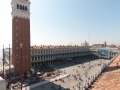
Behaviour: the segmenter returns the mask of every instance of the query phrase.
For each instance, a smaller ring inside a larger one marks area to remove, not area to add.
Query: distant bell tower
[[[15,75],[19,75],[20,69],[21,58],[20,49],[20,43],[22,43],[22,71],[23,73],[27,73],[30,72],[31,68],[31,58],[30,43],[30,4],[31,4],[29,0],[13,0],[11,1],[12,9],[12,14],[11,12],[12,16],[12,64],[14,65],[15,69]]]
[[[104,47],[106,47],[106,40],[104,43]]]

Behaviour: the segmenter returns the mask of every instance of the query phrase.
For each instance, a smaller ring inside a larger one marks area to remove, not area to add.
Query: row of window
[[[118,52],[110,52],[110,54],[116,54],[120,52]],[[94,52],[96,51],[90,53],[94,53],[98,54],[100,52]],[[108,51],[108,53],[109,53],[109,52]]]
[[[32,51],[32,54],[44,54],[57,53],[65,53],[70,52],[74,51],[73,52],[75,51],[78,52],[76,51],[80,52],[78,51],[83,52],[82,50],[76,49],[77,50],[74,49],[72,50],[40,50]],[[88,51],[88,50],[87,49],[87,51]]]
[[[115,53],[111,52],[110,55],[110,56],[118,54],[117,52]],[[92,54],[98,55],[98,52],[92,52]]]
[[[55,59],[65,58],[79,56],[84,55],[88,55],[90,53],[76,53],[72,54],[66,54],[58,55],[54,55],[42,56],[32,56],[32,61],[42,60]]]
[[[112,52],[119,52],[120,50],[109,50]],[[90,49],[92,52],[95,51],[97,52],[97,49]]]
[[[110,55],[116,55],[118,53],[110,53]]]
[[[27,6],[17,4],[17,9],[18,9],[22,10],[27,11]]]

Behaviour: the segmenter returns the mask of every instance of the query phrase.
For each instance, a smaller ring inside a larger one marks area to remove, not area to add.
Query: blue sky
[[[90,45],[98,43],[104,43],[105,40],[108,44],[113,44],[120,45],[119,39],[120,37],[120,0],[30,0],[31,2],[31,20],[30,18],[31,24],[31,45],[68,45],[70,44],[75,45],[75,44],[79,45],[86,40],[87,41],[88,41],[89,33],[90,35],[90,39],[89,41]],[[3,44],[7,47],[9,43],[12,44],[12,25],[11,6],[11,0],[0,0],[0,48]]]

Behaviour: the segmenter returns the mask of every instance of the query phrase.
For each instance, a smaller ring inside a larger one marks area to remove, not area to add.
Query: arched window
[[[24,5],[22,9],[24,10]]]
[[[19,4],[17,4],[17,9],[19,9]]]
[[[27,7],[25,7],[25,11],[27,11]]]
[[[20,9],[22,10],[22,5],[20,5]]]

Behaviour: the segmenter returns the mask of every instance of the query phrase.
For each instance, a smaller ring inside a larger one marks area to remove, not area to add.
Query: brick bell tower
[[[11,12],[12,16],[12,64],[14,65],[15,69],[15,75],[19,75],[20,71],[21,58],[21,54],[20,49],[21,51],[20,44],[21,42],[22,44],[22,73],[24,74],[30,72],[31,68],[31,58],[30,43],[30,4],[31,4],[29,0],[13,0],[11,1],[12,9],[12,14]]]

